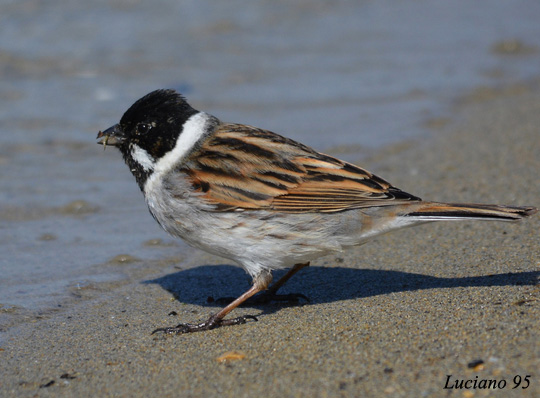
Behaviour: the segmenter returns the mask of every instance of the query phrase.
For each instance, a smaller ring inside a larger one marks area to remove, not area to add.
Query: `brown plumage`
[[[268,131],[249,126],[236,124],[222,124],[216,130],[187,160],[182,168],[190,177],[195,189],[201,193],[204,199],[216,205],[218,211],[229,211],[237,209],[270,210],[284,212],[335,212],[372,206],[387,206],[420,199],[396,188],[381,178],[357,166],[320,153],[289,139]]]
[[[396,206],[416,201],[418,206],[404,207],[403,216],[432,220],[474,218],[485,219],[516,220],[535,213],[535,207],[468,204],[447,204],[424,202],[420,198],[396,188],[383,179],[358,166],[318,152],[306,146],[272,132],[247,125],[223,123],[188,158],[181,168],[189,177],[194,189],[207,201],[215,206],[215,211],[254,210],[266,210],[289,213],[299,213],[314,212],[327,213],[371,207]]]

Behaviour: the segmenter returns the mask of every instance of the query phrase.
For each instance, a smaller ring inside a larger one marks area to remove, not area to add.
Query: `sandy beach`
[[[268,129],[369,169],[404,190],[428,200],[540,206],[540,76],[540,2],[442,2],[214,1],[106,2],[29,1],[0,3],[0,397],[215,397],[293,397],[540,396],[539,237],[540,214],[518,223],[469,222],[425,225],[384,236],[356,249],[317,260],[282,289],[307,295],[311,302],[296,304],[275,303],[239,309],[230,315],[255,314],[260,321],[198,334],[175,336],[151,335],[155,328],[202,320],[221,307],[214,299],[238,296],[251,285],[246,273],[230,261],[204,254],[167,235],[150,216],[138,187],[117,150],[96,146],[96,132],[112,126],[138,97],[158,88],[176,88],[197,108],[227,121],[245,123]],[[497,389],[483,389],[489,379]]]
[[[273,304],[238,309],[235,314],[256,314],[260,321],[201,333],[175,336],[151,335],[152,329],[202,319],[219,307],[207,302],[209,297],[238,295],[250,285],[247,277],[241,269],[221,259],[191,250],[180,264],[170,261],[133,265],[133,281],[123,286],[97,283],[78,293],[87,297],[71,310],[31,320],[8,331],[0,348],[1,397],[91,396],[232,397],[272,396],[289,397],[383,396],[394,397],[431,396],[481,397],[488,396],[540,396],[540,219],[538,215],[517,224],[478,222],[432,224],[399,231],[342,254],[318,260],[288,283],[283,292],[300,292],[310,297],[311,303],[299,305]],[[387,147],[362,160],[361,164],[404,190],[426,199],[540,206],[538,176],[540,168],[540,84],[537,80],[519,90],[495,90],[489,98],[470,95],[455,104],[455,112],[444,132],[427,141],[411,141]],[[461,380],[497,380],[499,389],[447,389]]]

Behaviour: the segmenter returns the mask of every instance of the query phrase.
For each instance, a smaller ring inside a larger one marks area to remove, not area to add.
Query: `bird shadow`
[[[529,285],[537,285],[540,277],[540,271],[496,274],[478,276],[445,278],[400,271],[311,266],[302,270],[280,289],[280,294],[295,293],[302,293],[309,297],[309,304],[321,304],[343,300],[381,295],[397,292],[442,288]],[[184,270],[145,282],[159,285],[172,294],[179,302],[199,305],[216,306],[213,298],[228,297],[237,297],[250,288],[251,282],[247,274],[239,267],[228,265],[205,265]],[[266,313],[272,313],[277,311],[287,303],[279,303],[245,305],[251,308],[260,308]],[[281,270],[274,272],[274,281],[278,280],[286,271]]]

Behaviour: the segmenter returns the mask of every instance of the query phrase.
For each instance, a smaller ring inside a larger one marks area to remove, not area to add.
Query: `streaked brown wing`
[[[268,131],[249,126],[234,124],[221,124],[218,129],[183,165],[182,170],[190,176],[194,189],[200,192],[206,200],[215,205],[217,211],[230,211],[238,209],[263,209],[287,212],[336,212],[356,208],[391,205],[399,201],[419,200],[420,199],[393,187],[382,179],[361,168],[315,151],[294,141]]]

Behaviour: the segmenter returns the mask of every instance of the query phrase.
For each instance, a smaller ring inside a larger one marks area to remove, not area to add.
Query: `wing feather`
[[[215,206],[216,211],[231,211],[243,209],[272,210],[286,212],[336,212],[373,206],[384,206],[406,201],[415,201],[420,199],[396,188],[384,180],[357,166],[318,152],[297,142],[268,131],[249,126],[236,124],[220,124],[216,130],[186,161],[181,168],[189,176],[194,190],[200,193],[204,199]]]

